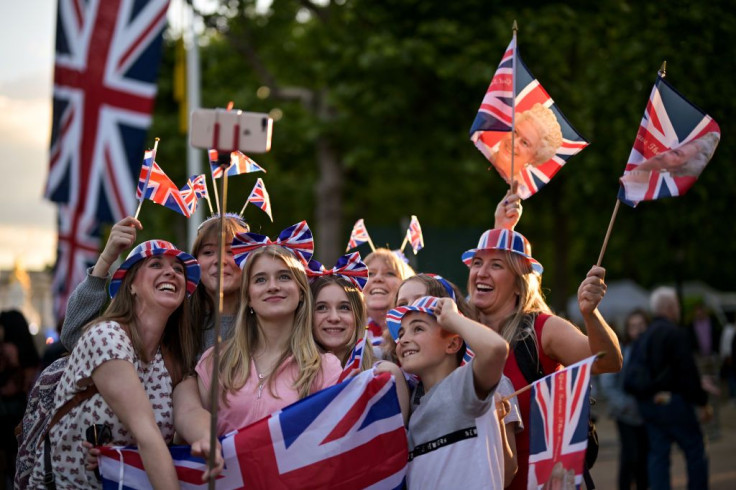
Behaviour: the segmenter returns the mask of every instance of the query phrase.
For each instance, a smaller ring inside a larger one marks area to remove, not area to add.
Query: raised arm
[[[474,352],[475,356],[473,360],[473,376],[477,396],[481,399],[485,398],[498,383],[501,378],[508,353],[508,343],[494,331],[481,324],[461,315],[458,311],[455,301],[449,298],[440,298],[434,313],[440,326],[447,331],[459,335]]]
[[[389,361],[379,361],[375,367],[375,373],[387,372],[393,375],[395,380],[398,399],[405,425],[408,423],[410,412],[410,396],[407,383],[403,373],[397,365]]]
[[[111,266],[125,249],[129,248],[135,243],[137,230],[143,229],[141,223],[133,217],[126,217],[113,226],[106,244],[95,265],[87,271],[87,275],[82,283],[78,285],[68,299],[66,312],[60,337],[61,342],[69,351],[73,349],[82,334],[82,327],[97,317],[107,301],[108,297],[106,286]]]
[[[93,371],[92,378],[99,392],[116,415],[131,433],[136,441],[146,473],[153,487],[157,489],[178,489],[179,485],[171,456],[167,446],[156,423],[150,401],[139,379],[134,367],[129,361],[115,359],[104,362]]]
[[[622,366],[622,356],[617,336],[598,310],[598,306],[606,292],[605,277],[605,269],[597,266],[593,266],[581,284],[578,290],[578,300],[585,326],[587,336],[578,330],[575,326],[559,317],[552,317],[548,319],[542,337],[542,345],[545,353],[565,366],[572,364],[599,352],[603,352],[604,356],[596,361],[593,367],[593,373],[618,372]]]

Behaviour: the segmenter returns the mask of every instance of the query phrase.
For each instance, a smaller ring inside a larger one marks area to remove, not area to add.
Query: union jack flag
[[[50,154],[50,168],[45,194],[52,201],[93,208],[95,217],[103,221],[118,221],[134,209],[133,188],[138,162],[136,155],[142,152],[157,89],[155,82],[161,53],[162,32],[166,24],[167,0],[112,0],[84,2],[59,1],[56,40],[56,61],[54,79],[53,121]]]
[[[66,205],[58,205],[58,227],[57,260],[54,267],[52,287],[54,294],[54,310],[59,318],[65,314],[68,297],[77,285],[84,280],[87,269],[95,264],[98,258],[101,241],[101,235],[98,221],[93,217],[87,216],[76,212],[74,208]]]
[[[216,488],[276,489],[367,488],[399,488],[403,485],[408,455],[407,441],[393,378],[387,372],[375,376],[371,370],[356,377],[307,397],[245,428],[228,435],[221,440],[226,467],[216,482]],[[103,488],[150,488],[140,456],[133,447],[118,448],[102,447],[100,459],[100,470],[103,480]],[[190,456],[188,447],[171,449],[182,489],[204,489],[208,485],[200,481],[206,462]]]
[[[142,197],[149,199],[156,203],[178,212],[187,217],[191,217],[191,213],[188,204],[177,187],[153,159],[153,152],[146,151],[140,173],[138,184],[136,191],[136,198],[140,199]],[[196,207],[196,196],[192,196],[195,200]]]
[[[417,217],[413,214],[407,231],[407,239],[411,245],[414,253],[415,254],[424,247],[423,235],[420,224]]]
[[[259,172],[267,173],[265,170],[249,157],[239,151],[231,152],[231,162],[224,172],[218,161],[218,157],[219,155],[217,150],[210,149],[208,152],[213,180],[219,178],[226,172],[229,177],[246,173]]]
[[[179,191],[182,199],[186,206],[190,216],[196,212],[199,197],[207,196],[207,190],[204,181],[204,174],[199,175],[194,175],[190,177],[185,185]]]
[[[364,223],[364,219],[360,219],[356,221],[356,222],[351,232],[348,245],[347,244],[346,252],[360,245],[371,241]]]
[[[562,138],[561,143],[550,158],[545,161],[532,163],[515,160],[514,180],[519,180],[518,194],[525,199],[535,194],[551,179],[570,158],[589,144],[570,124],[549,95],[528,69],[520,57],[514,35],[492,79],[470,130],[470,136],[475,145],[496,168],[503,178],[510,182],[510,169],[503,169],[496,157],[512,129],[514,110],[517,118],[523,113],[533,109],[537,103],[551,111],[559,124]],[[518,145],[519,135],[514,135]]]
[[[59,231],[60,241],[73,237],[91,237],[88,230],[98,228],[99,224],[93,221],[111,222],[120,220],[135,208],[133,193],[138,162],[149,126],[157,88],[156,80],[169,0],[137,0],[81,1],[66,0],[59,2],[57,16],[52,124],[49,173],[44,194],[47,199],[67,206],[59,215],[69,215],[69,228]],[[56,269],[68,275],[65,287],[74,288],[71,278],[83,277],[84,269],[69,269],[82,266],[85,261],[64,255],[58,255]],[[78,252],[77,246],[59,247],[59,253]],[[74,239],[89,247],[95,239]],[[70,292],[65,289],[56,291],[63,296]],[[56,297],[57,303],[65,303],[64,297]],[[83,220],[85,229],[77,229]]]
[[[641,201],[684,195],[692,186],[712,156],[720,138],[720,130],[718,124],[708,115],[693,105],[678,92],[662,77],[658,76],[648,102],[630,155],[621,182],[621,186],[618,197],[623,202],[633,207]]]
[[[587,442],[589,411],[590,377],[592,365],[597,356],[592,356],[586,359],[536,381],[532,387],[529,429],[530,433],[529,475],[528,473],[529,488],[542,488],[550,479],[554,466],[561,466],[563,478],[571,478],[574,473],[575,487],[580,488]]]
[[[351,352],[349,357],[338,380],[338,384],[343,381],[355,370],[359,370],[361,366],[362,362],[363,351],[365,346],[365,337],[360,337],[357,341]]]
[[[265,212],[269,217],[272,222],[273,220],[270,199],[264,183],[262,179],[258,178],[245,204],[252,203]]]

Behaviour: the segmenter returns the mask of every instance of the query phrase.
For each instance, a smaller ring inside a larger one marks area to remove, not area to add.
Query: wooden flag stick
[[[375,252],[376,248],[372,241],[370,237],[368,237],[368,241],[369,245],[371,248],[372,252]]]
[[[607,246],[615,220],[620,205],[620,201],[617,197],[616,202],[609,224],[604,240],[602,248],[600,252],[596,266],[600,266],[607,247]]]
[[[532,388],[536,381],[529,384],[511,394],[506,396],[502,398],[502,401],[506,401],[518,395],[527,391]],[[596,360],[602,358],[606,353],[602,351],[595,354]],[[549,374],[554,374],[553,372]],[[539,378],[542,379],[544,378]]]
[[[246,201],[239,214],[242,219],[243,215],[243,214],[249,202],[249,200],[246,200]]]
[[[515,157],[514,159],[515,151],[515,136],[516,94],[517,64],[517,53],[518,47],[516,43],[517,41],[518,25],[515,19],[512,28],[514,43],[514,50],[512,60],[512,113],[511,136],[511,151],[510,184],[512,190],[514,186],[514,179],[515,173],[514,169]]]
[[[406,236],[405,236],[403,241],[399,250],[403,252],[403,250],[408,241],[408,231]]]
[[[212,180],[217,210],[217,214],[220,214],[220,202],[217,187],[217,182],[214,176],[214,170],[210,162],[211,176]]]
[[[211,205],[211,201],[209,195],[209,193],[207,193],[205,197],[207,201],[210,213],[210,215],[213,215],[213,209]],[[205,184],[206,186],[206,183]]]
[[[153,169],[153,164],[155,163],[155,159],[158,145],[160,138],[156,137],[152,154],[152,163],[149,169],[142,192],[136,212],[134,216],[137,220],[145,197],[150,179]]]

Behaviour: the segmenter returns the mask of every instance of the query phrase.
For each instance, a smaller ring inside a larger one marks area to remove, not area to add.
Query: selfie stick
[[[157,148],[160,138],[156,137],[155,140],[154,147],[152,151],[152,162],[147,175],[136,212],[134,216],[137,220],[144,200],[146,195],[151,175],[153,171],[153,167],[155,160]]]

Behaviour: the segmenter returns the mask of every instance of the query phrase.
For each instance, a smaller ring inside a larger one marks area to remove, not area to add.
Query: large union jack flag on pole
[[[717,123],[708,115],[692,104],[671,86],[662,76],[658,76],[649,98],[637,135],[622,178],[619,199],[630,206],[635,206],[641,201],[683,195],[691,188],[712,156],[720,139],[720,129]]]
[[[592,365],[597,356],[591,357],[545,377],[535,382],[532,388],[529,429],[530,433],[530,444],[528,488],[541,488],[548,482],[557,481],[561,488],[568,488],[567,484],[574,480],[576,488],[580,488],[587,445],[589,411],[590,377]]]
[[[513,180],[519,182],[518,194],[525,199],[539,191],[560,169],[570,158],[589,144],[571,125],[549,95],[524,64],[519,54],[515,33],[490,83],[470,130],[470,136],[475,145],[493,165],[502,177],[508,182],[512,180],[510,159],[512,152],[511,134],[514,138],[514,150]],[[525,127],[530,121],[536,125],[535,130],[543,138],[531,137]],[[530,149],[525,151],[522,147]]]
[[[72,216],[66,236],[80,236],[88,233],[78,226],[97,228],[98,223],[90,224],[90,220],[108,222],[120,220],[135,209],[134,192],[137,172],[153,107],[168,0],[60,0],[58,4],[53,99],[53,117],[50,150],[50,166],[45,195],[49,200],[69,206],[59,214]],[[57,259],[57,270],[64,270],[72,264],[80,264],[84,261],[60,255]],[[66,270],[67,280],[61,291],[69,292],[75,285],[71,280],[80,276],[80,271]],[[59,246],[59,253],[74,249]]]
[[[372,369],[344,382],[316,393],[222,439],[225,469],[216,482],[216,488],[272,489],[276,490],[309,489],[402,488],[408,457],[407,441],[393,377],[386,373],[375,376]],[[100,466],[104,488],[150,488],[139,453],[133,448],[109,448],[102,448]],[[207,485],[200,480],[206,464],[202,459],[190,457],[188,447],[171,449],[182,489],[204,489]]]

